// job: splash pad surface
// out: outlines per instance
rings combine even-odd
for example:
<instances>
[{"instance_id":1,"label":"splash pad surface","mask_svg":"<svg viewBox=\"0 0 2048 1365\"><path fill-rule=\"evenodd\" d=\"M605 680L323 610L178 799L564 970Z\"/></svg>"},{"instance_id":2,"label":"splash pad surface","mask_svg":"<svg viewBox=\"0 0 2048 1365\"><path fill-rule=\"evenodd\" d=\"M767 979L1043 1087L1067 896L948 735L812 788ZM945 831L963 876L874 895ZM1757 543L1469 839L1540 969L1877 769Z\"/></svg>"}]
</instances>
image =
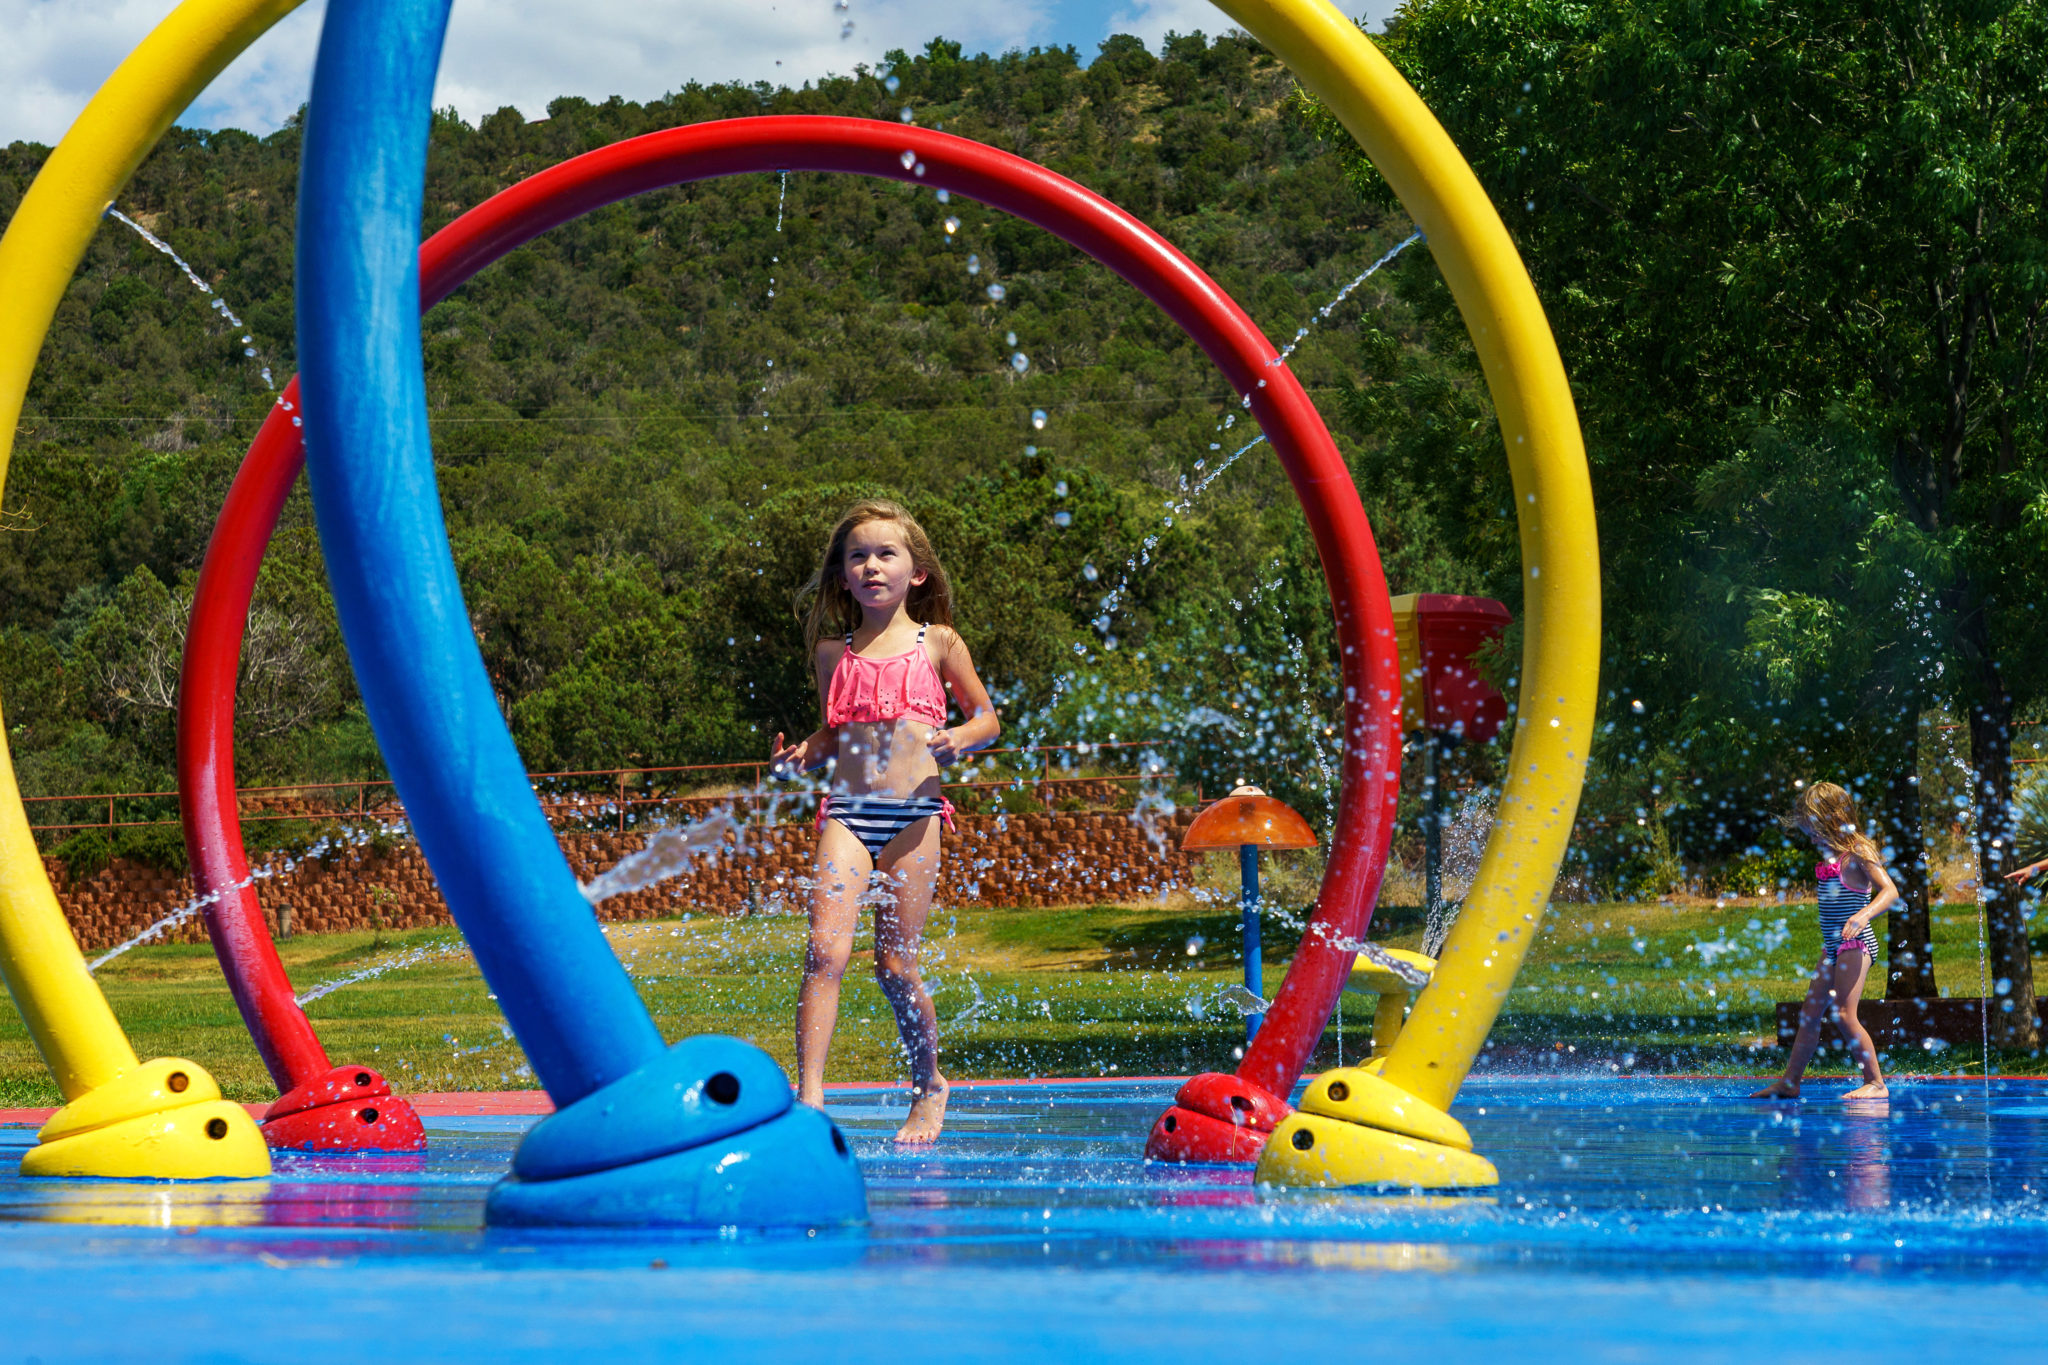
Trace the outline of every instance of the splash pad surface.
<instances>
[{"instance_id":1,"label":"splash pad surface","mask_svg":"<svg viewBox=\"0 0 2048 1365\"><path fill-rule=\"evenodd\" d=\"M0 1129L0 1278L10 1286L10 1342L20 1355L65 1359L90 1330L96 1359L166 1359L165 1341L205 1341L207 1359L268 1359L385 1336L409 1359L534 1359L593 1349L621 1359L707 1355L901 1361L906 1334L933 1333L921 1352L970 1360L1052 1349L1088 1359L1213 1349L1219 1331L1285 1332L1289 1347L1358 1347L1362 1333L1470 1356L1513 1342L1518 1358L1604 1359L1680 1350L1691 1360L1793 1355L1817 1333L1848 1333L1871 1358L1953 1358L1968 1350L2038 1351L2048 1309L2048 1080L1902 1082L1885 1113L1849 1113L1825 1081L1798 1105L1747 1102L1742 1080L1478 1078L1469 1082L1455 1112L1499 1163L1503 1183L1492 1198L1255 1192L1245 1169L1148 1166L1138 1151L1174 1081L961 1086L940 1148L916 1154L888 1142L905 1104L900 1090L835 1090L831 1110L854 1143L869 1186L872 1221L865 1233L788 1237L480 1230L483 1201L531 1118L509 1114L426 1119L433 1139L424 1158L280 1158L270 1181L184 1185L19 1179L9 1158L34 1140L30 1128ZM278 1313L315 1295L335 1311Z\"/></svg>"}]
</instances>

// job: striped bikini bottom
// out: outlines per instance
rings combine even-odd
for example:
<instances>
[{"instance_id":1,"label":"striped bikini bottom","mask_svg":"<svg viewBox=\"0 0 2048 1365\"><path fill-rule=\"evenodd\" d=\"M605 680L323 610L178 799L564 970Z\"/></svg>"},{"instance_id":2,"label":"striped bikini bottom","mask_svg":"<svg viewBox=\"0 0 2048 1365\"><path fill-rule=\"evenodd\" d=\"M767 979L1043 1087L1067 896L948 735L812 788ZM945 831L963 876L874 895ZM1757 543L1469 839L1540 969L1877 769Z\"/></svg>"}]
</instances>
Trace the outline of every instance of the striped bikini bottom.
<instances>
[{"instance_id":1,"label":"striped bikini bottom","mask_svg":"<svg viewBox=\"0 0 2048 1365\"><path fill-rule=\"evenodd\" d=\"M872 857L877 857L895 837L920 820L937 815L948 829L952 829L954 812L950 801L942 797L827 796L821 803L816 827L822 829L827 819L837 821L860 841Z\"/></svg>"}]
</instances>

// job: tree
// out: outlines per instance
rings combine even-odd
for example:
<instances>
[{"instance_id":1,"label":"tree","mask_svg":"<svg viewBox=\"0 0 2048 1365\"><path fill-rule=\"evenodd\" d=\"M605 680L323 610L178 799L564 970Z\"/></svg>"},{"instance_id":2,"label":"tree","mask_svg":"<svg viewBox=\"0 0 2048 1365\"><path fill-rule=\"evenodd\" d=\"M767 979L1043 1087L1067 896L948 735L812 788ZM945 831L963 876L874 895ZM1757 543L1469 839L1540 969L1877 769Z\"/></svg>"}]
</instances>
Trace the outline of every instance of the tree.
<instances>
[{"instance_id":1,"label":"tree","mask_svg":"<svg viewBox=\"0 0 2048 1365\"><path fill-rule=\"evenodd\" d=\"M1762 681L1729 661L1730 644L1776 633L1808 636L1794 653L1825 654L1849 633L1901 665L1882 704L1855 716L1863 750L1904 742L1900 714L1948 698L1967 712L1977 776L1977 835L2005 1042L2039 1046L2025 912L2000 874L2013 865L2011 733L2017 709L2048 695L2048 642L2039 638L2048 484L2040 346L2047 285L2048 11L2017 0L1882 0L1764 6L1735 0L1417 0L1389 28L1385 48L1437 113L1499 203L1533 272L1582 400L1602 520L1618 681L1664 697L1672 726L1694 726ZM1802 589L1798 612L1753 567L1728 579L1718 611L1702 613L1711 572L1733 558L1700 550L1725 525L1727 507L1708 500L1762 429L1814 432L1826 420L1859 439L1811 446L1851 496L1813 509L1805 545L1846 570ZM1918 572L1932 619L1871 598L1874 579ZM1923 642L1932 667L1916 677L1905 663ZM1706 648L1673 641L1695 627Z\"/></svg>"}]
</instances>

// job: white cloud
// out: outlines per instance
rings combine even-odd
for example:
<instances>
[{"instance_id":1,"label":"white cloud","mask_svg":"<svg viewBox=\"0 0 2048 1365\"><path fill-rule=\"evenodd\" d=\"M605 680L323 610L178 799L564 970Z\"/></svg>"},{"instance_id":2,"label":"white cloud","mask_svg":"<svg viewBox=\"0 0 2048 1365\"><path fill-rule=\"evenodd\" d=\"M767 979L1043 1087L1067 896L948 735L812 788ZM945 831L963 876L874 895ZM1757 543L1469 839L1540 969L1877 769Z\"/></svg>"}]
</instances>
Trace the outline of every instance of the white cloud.
<instances>
[{"instance_id":1,"label":"white cloud","mask_svg":"<svg viewBox=\"0 0 2048 1365\"><path fill-rule=\"evenodd\" d=\"M0 139L53 141L79 110L88 94L166 11L162 0L96 0L92 3L66 3L62 0L0 0L0 29L8 38L0 50Z\"/></svg>"},{"instance_id":2,"label":"white cloud","mask_svg":"<svg viewBox=\"0 0 2048 1365\"><path fill-rule=\"evenodd\" d=\"M535 117L558 95L652 99L689 83L762 80L793 85L879 61L892 47L916 50L937 33L992 52L1047 40L1060 0L850 0L848 11L835 11L834 0L777 0L712 6L697 0L456 0L435 101L473 118L510 104ZM168 0L0 0L0 30L9 36L0 55L0 141L56 141L101 82L168 11ZM182 123L269 132L305 101L323 6L314 0L260 40L201 96ZM851 36L840 36L847 19L855 25Z\"/></svg>"},{"instance_id":3,"label":"white cloud","mask_svg":"<svg viewBox=\"0 0 2048 1365\"><path fill-rule=\"evenodd\" d=\"M210 128L234 127L260 134L271 132L304 103L310 90L311 73L325 7L323 0L313 0L282 20L226 70L179 121L187 126ZM92 91L81 91L80 106Z\"/></svg>"},{"instance_id":4,"label":"white cloud","mask_svg":"<svg viewBox=\"0 0 2048 1365\"><path fill-rule=\"evenodd\" d=\"M1143 39L1156 52L1166 32L1185 34L1199 31L1212 37L1235 29L1239 26L1209 0L1132 0L1115 8L1101 31L1104 38L1113 33L1130 33ZM1398 8L1401 0L1336 0L1339 9L1349 15L1366 18L1371 28L1377 31ZM1092 58L1094 51L1088 50L1085 55Z\"/></svg>"},{"instance_id":5,"label":"white cloud","mask_svg":"<svg viewBox=\"0 0 2048 1365\"><path fill-rule=\"evenodd\" d=\"M1050 17L1050 6L1030 0L854 0L842 15L829 0L779 0L726 6L548 0L458 0L450 27L435 104L453 105L469 118L511 103L533 118L557 95L647 99L696 82L738 81L796 85L829 73L849 75L857 63L877 67L889 49L917 50L937 33L965 43L969 50L1000 50L1038 40ZM850 18L854 34L841 38L842 23Z\"/></svg>"},{"instance_id":6,"label":"white cloud","mask_svg":"<svg viewBox=\"0 0 2048 1365\"><path fill-rule=\"evenodd\" d=\"M832 0L748 0L723 5L694 0L456 0L435 101L473 119L508 104L535 118L558 95L652 99L691 82L758 81L796 85L863 64L875 67L892 47L916 51L935 34L963 42L969 52L1072 42L1087 61L1110 32L1136 32L1155 47L1166 31L1226 32L1232 21L1206 0L1133 0L1106 6L1099 0L851 0L843 13ZM0 141L56 142L98 85L168 11L172 0L0 0ZM309 0L228 69L180 121L189 125L271 131L305 101L325 0ZM1383 20L1393 0L1339 0Z\"/></svg>"}]
</instances>

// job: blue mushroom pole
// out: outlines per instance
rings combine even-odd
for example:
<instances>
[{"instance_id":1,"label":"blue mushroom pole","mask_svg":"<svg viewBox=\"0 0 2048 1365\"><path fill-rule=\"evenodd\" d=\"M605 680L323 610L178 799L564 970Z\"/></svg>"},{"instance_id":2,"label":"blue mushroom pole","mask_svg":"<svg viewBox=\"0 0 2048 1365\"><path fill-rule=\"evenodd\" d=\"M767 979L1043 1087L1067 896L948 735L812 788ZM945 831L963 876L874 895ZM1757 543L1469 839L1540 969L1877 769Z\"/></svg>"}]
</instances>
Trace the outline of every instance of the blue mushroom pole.
<instances>
[{"instance_id":1,"label":"blue mushroom pole","mask_svg":"<svg viewBox=\"0 0 2048 1365\"><path fill-rule=\"evenodd\" d=\"M1256 998L1263 1000L1259 869L1261 856L1257 845L1240 845L1242 925L1245 988ZM1246 1015L1246 1045L1250 1046L1263 1020L1263 1012Z\"/></svg>"}]
</instances>

